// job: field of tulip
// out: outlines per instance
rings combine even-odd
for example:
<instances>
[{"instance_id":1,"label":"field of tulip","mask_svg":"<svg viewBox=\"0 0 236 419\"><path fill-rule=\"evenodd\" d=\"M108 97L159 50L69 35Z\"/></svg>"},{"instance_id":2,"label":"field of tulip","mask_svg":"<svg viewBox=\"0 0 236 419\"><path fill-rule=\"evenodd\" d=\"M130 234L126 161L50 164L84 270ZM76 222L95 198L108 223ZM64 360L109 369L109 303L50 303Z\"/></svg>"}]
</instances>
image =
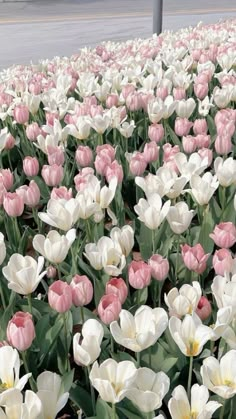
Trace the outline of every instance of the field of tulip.
<instances>
[{"instance_id":1,"label":"field of tulip","mask_svg":"<svg viewBox=\"0 0 236 419\"><path fill-rule=\"evenodd\" d=\"M236 19L207 26L200 25L174 33L169 31L146 40L138 39L122 43L105 43L93 49L85 48L71 58L56 58L25 66L15 66L0 73L0 371L0 419L48 419L61 418L120 419L186 419L235 418L236 396L236 158Z\"/></svg>"}]
</instances>

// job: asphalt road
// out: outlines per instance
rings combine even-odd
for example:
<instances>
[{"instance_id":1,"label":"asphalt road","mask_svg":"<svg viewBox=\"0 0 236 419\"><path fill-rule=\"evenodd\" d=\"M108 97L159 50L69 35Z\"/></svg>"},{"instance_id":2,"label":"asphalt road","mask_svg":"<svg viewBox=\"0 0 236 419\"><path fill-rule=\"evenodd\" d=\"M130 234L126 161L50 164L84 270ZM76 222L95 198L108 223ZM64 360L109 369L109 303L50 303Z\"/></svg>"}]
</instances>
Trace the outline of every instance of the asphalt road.
<instances>
[{"instance_id":1,"label":"asphalt road","mask_svg":"<svg viewBox=\"0 0 236 419\"><path fill-rule=\"evenodd\" d=\"M31 61L35 62L40 59L49 58L58 55L70 55L77 52L82 46L94 46L105 40L124 40L139 37L149 37L152 33L152 14L153 0L44 0L33 0L29 2L20 2L16 3L9 1L0 4L0 70L14 64L26 64ZM236 3L231 0L222 1L218 0L200 0L196 2L192 0L164 0L163 21L163 29L176 29L196 24L200 21L207 23L212 23L222 19L236 17Z\"/></svg>"}]
</instances>

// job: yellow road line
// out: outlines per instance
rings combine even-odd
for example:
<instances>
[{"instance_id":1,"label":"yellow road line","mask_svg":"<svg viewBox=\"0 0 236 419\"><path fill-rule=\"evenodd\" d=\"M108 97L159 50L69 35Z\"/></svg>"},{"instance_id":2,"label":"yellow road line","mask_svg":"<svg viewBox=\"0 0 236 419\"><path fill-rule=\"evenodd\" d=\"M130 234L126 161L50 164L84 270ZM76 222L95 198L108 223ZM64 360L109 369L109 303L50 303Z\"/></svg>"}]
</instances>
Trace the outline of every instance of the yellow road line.
<instances>
[{"instance_id":1,"label":"yellow road line","mask_svg":"<svg viewBox=\"0 0 236 419\"><path fill-rule=\"evenodd\" d=\"M89 14L83 15L77 14L64 16L60 15L56 16L44 16L37 18L30 16L26 18L21 18L21 17L13 19L11 18L0 18L0 24L32 23L57 22L63 21L62 22L78 20L93 20L114 18L137 17L147 17L152 16L152 12L146 11L148 12L131 12L108 14L99 13L97 14ZM180 10L172 12L164 12L164 15L172 16L181 15L203 14L218 13L225 13L236 12L236 8L215 8L213 9L204 9Z\"/></svg>"}]
</instances>

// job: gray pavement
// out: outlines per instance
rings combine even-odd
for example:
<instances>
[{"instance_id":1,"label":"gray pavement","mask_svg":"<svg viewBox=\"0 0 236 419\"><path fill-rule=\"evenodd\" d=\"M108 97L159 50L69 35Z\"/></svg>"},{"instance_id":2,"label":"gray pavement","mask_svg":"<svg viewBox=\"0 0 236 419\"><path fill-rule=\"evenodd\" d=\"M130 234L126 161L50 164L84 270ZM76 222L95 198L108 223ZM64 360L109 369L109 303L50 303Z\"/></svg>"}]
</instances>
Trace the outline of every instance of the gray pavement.
<instances>
[{"instance_id":1,"label":"gray pavement","mask_svg":"<svg viewBox=\"0 0 236 419\"><path fill-rule=\"evenodd\" d=\"M77 52L82 46L94 46L106 40L121 40L132 39L136 37L149 37L152 33L152 0L48 0L33 0L29 2L19 2L15 3L9 2L0 3L0 70L14 64L25 64L45 58L51 58L57 55L70 55ZM195 25L200 21L207 23L213 23L221 19L236 17L236 3L231 0L220 1L216 0L200 0L196 3L192 0L164 0L163 29L177 29L191 25Z\"/></svg>"}]
</instances>

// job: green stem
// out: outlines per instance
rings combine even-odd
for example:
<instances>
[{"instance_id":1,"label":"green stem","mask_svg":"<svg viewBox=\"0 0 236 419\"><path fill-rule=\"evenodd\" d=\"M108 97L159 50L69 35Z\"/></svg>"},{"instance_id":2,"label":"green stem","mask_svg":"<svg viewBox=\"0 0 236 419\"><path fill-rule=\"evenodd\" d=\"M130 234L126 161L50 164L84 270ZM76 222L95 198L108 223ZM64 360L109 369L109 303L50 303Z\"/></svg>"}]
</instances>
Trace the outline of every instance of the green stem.
<instances>
[{"instance_id":1,"label":"green stem","mask_svg":"<svg viewBox=\"0 0 236 419\"><path fill-rule=\"evenodd\" d=\"M0 286L0 291L2 303L2 305L5 312L6 308L7 307L5 298L2 286Z\"/></svg>"},{"instance_id":2,"label":"green stem","mask_svg":"<svg viewBox=\"0 0 236 419\"><path fill-rule=\"evenodd\" d=\"M111 343L111 354L114 354L114 339L111 333L110 345Z\"/></svg>"},{"instance_id":3,"label":"green stem","mask_svg":"<svg viewBox=\"0 0 236 419\"><path fill-rule=\"evenodd\" d=\"M81 305L80 310L81 315L82 325L83 325L85 320L84 315L83 305L82 307Z\"/></svg>"},{"instance_id":4,"label":"green stem","mask_svg":"<svg viewBox=\"0 0 236 419\"><path fill-rule=\"evenodd\" d=\"M66 371L69 371L70 369L70 365L68 356L69 354L68 342L67 337L67 318L66 313L67 312L63 313L64 332L65 336L65 344L66 356L66 360L65 365Z\"/></svg>"},{"instance_id":5,"label":"green stem","mask_svg":"<svg viewBox=\"0 0 236 419\"><path fill-rule=\"evenodd\" d=\"M224 412L225 408L226 400L223 400L223 403L221 408L220 413L219 419L224 419Z\"/></svg>"},{"instance_id":6,"label":"green stem","mask_svg":"<svg viewBox=\"0 0 236 419\"><path fill-rule=\"evenodd\" d=\"M98 134L98 145L103 145L103 134Z\"/></svg>"},{"instance_id":7,"label":"green stem","mask_svg":"<svg viewBox=\"0 0 236 419\"><path fill-rule=\"evenodd\" d=\"M153 412L151 411L152 412L148 412L146 415L146 419L153 419Z\"/></svg>"},{"instance_id":8,"label":"green stem","mask_svg":"<svg viewBox=\"0 0 236 419\"><path fill-rule=\"evenodd\" d=\"M158 281L158 306L161 307L161 295L162 289L164 282L165 281Z\"/></svg>"},{"instance_id":9,"label":"green stem","mask_svg":"<svg viewBox=\"0 0 236 419\"><path fill-rule=\"evenodd\" d=\"M92 238L91 234L90 223L88 218L85 222L86 230L87 242L90 242Z\"/></svg>"},{"instance_id":10,"label":"green stem","mask_svg":"<svg viewBox=\"0 0 236 419\"><path fill-rule=\"evenodd\" d=\"M151 349L151 345L148 349L148 354L149 364L149 368L152 369L152 365L150 364L152 364L151 357L152 352Z\"/></svg>"},{"instance_id":11,"label":"green stem","mask_svg":"<svg viewBox=\"0 0 236 419\"><path fill-rule=\"evenodd\" d=\"M193 356L190 356L189 369L188 379L187 390L188 399L190 400L191 390L192 375L193 365Z\"/></svg>"},{"instance_id":12,"label":"green stem","mask_svg":"<svg viewBox=\"0 0 236 419\"><path fill-rule=\"evenodd\" d=\"M156 248L155 247L155 230L152 230L152 253L154 256Z\"/></svg>"},{"instance_id":13,"label":"green stem","mask_svg":"<svg viewBox=\"0 0 236 419\"><path fill-rule=\"evenodd\" d=\"M115 404L112 404L112 419L116 419L116 408Z\"/></svg>"},{"instance_id":14,"label":"green stem","mask_svg":"<svg viewBox=\"0 0 236 419\"><path fill-rule=\"evenodd\" d=\"M180 243L179 234L177 237L176 255L176 259L175 272L175 282L177 281L178 275L178 268L179 252L180 245L179 241Z\"/></svg>"},{"instance_id":15,"label":"green stem","mask_svg":"<svg viewBox=\"0 0 236 419\"><path fill-rule=\"evenodd\" d=\"M90 379L89 379L90 391L92 403L93 413L94 416L96 413L96 403L95 394L94 387L93 387L91 382ZM87 372L89 378L90 371L90 366L87 366Z\"/></svg>"},{"instance_id":16,"label":"green stem","mask_svg":"<svg viewBox=\"0 0 236 419\"><path fill-rule=\"evenodd\" d=\"M137 367L138 369L140 367L141 357L141 352L136 352Z\"/></svg>"},{"instance_id":17,"label":"green stem","mask_svg":"<svg viewBox=\"0 0 236 419\"><path fill-rule=\"evenodd\" d=\"M61 272L58 264L56 264L57 273L58 279L59 280L61 280Z\"/></svg>"},{"instance_id":18,"label":"green stem","mask_svg":"<svg viewBox=\"0 0 236 419\"><path fill-rule=\"evenodd\" d=\"M31 373L29 369L26 357L26 351L22 351L21 353L22 357L25 370L28 375L28 373L32 374ZM37 387L35 381L32 376L31 374L31 377L29 379L30 386L32 390L32 391L36 392L37 391Z\"/></svg>"},{"instance_id":19,"label":"green stem","mask_svg":"<svg viewBox=\"0 0 236 419\"><path fill-rule=\"evenodd\" d=\"M28 293L27 298L29 309L30 314L32 315L32 297L30 293L29 295Z\"/></svg>"}]
</instances>

